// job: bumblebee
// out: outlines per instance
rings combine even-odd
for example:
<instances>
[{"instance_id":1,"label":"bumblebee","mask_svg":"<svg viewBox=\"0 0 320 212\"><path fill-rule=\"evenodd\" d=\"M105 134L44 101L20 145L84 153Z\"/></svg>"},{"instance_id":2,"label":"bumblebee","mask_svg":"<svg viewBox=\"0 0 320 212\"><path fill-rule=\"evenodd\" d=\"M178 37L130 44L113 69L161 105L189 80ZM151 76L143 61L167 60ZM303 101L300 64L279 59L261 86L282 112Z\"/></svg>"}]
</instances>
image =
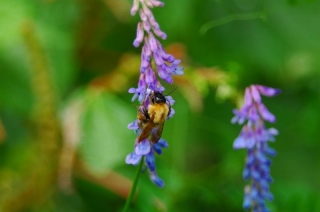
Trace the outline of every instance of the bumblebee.
<instances>
[{"instance_id":1,"label":"bumblebee","mask_svg":"<svg viewBox=\"0 0 320 212\"><path fill-rule=\"evenodd\" d=\"M149 137L149 140L153 143L157 143L161 137L165 121L171 112L171 106L169 102L162 93L156 91L152 91L149 96L149 104L146 108L144 103L138 107L138 116L137 114L139 128L143 130L138 138L138 142L142 141Z\"/></svg>"}]
</instances>

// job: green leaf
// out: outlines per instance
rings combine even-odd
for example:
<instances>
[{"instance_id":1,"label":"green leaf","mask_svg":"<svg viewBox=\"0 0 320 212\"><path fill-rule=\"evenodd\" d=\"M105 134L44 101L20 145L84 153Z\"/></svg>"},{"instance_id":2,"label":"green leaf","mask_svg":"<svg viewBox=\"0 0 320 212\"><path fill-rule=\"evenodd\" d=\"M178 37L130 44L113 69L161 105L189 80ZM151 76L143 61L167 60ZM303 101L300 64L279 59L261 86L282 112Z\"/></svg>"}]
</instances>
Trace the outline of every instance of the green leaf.
<instances>
[{"instance_id":1,"label":"green leaf","mask_svg":"<svg viewBox=\"0 0 320 212\"><path fill-rule=\"evenodd\" d=\"M289 4L295 5L296 3L297 5L298 0L287 0Z\"/></svg>"},{"instance_id":2,"label":"green leaf","mask_svg":"<svg viewBox=\"0 0 320 212\"><path fill-rule=\"evenodd\" d=\"M98 93L94 91L88 91L86 94L86 98L88 99L86 107L82 117L82 121L83 135L81 141L79 150L82 157L91 170L92 171L97 174L102 174L111 169L117 166L125 163L125 156L133 150L135 136L133 132L127 129L127 125L135 119L135 108L131 106L130 102L124 102L109 93Z\"/></svg>"}]
</instances>

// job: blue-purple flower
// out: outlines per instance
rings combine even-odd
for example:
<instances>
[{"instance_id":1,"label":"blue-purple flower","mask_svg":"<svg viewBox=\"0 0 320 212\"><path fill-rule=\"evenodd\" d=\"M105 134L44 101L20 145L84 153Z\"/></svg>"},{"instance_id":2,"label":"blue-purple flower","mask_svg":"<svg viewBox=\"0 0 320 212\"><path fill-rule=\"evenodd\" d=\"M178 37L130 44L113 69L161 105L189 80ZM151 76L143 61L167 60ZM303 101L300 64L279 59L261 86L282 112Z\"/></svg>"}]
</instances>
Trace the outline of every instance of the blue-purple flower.
<instances>
[{"instance_id":1,"label":"blue-purple flower","mask_svg":"<svg viewBox=\"0 0 320 212\"><path fill-rule=\"evenodd\" d=\"M173 75L183 75L183 67L179 66L180 60L175 59L173 55L166 53L160 42L157 38L166 39L167 35L161 30L159 25L155 19L151 10L152 8L165 6L163 2L156 0L135 0L131 9L131 14L135 15L138 11L141 19L137 26L137 34L133 44L135 47L139 47L143 43L141 55L140 76L137 88L130 88L128 92L133 94L132 101L138 100L140 103L140 107L148 108L149 103L149 95L153 92L158 92L162 93L165 89L162 85L158 78L167 83L172 84L173 82ZM164 187L164 181L156 174L155 157L154 153L161 154L163 148L168 148L168 144L162 137L156 144L150 142L148 138L139 143L136 139L134 152L130 153L126 158L126 163L136 165L144 158L149 171L151 180L160 187ZM142 130L139 127L138 120L136 120L129 124L128 128L133 130L139 136ZM167 102L170 106L171 111L167 118L170 119L175 112L171 106L175 103L171 96L165 96ZM154 133L152 130L150 134Z\"/></svg>"},{"instance_id":2,"label":"blue-purple flower","mask_svg":"<svg viewBox=\"0 0 320 212\"><path fill-rule=\"evenodd\" d=\"M156 153L160 155L162 152L162 148L167 148L168 144L164 139L160 139L157 143L153 144L147 139L139 143L136 142L135 148L133 152L127 155L126 159L126 163L128 164L137 165L141 160L144 155L145 157L145 163L146 163L149 170L151 180L158 186L161 187L165 186L164 185L164 181L159 177L158 176L156 172L155 157L154 153Z\"/></svg>"},{"instance_id":3,"label":"blue-purple flower","mask_svg":"<svg viewBox=\"0 0 320 212\"><path fill-rule=\"evenodd\" d=\"M247 150L246 164L243 173L243 178L246 180L250 180L250 182L245 188L245 195L243 204L243 208L247 211L250 207L255 212L265 212L269 211L265 204L265 200L273 201L273 196L269 189L269 185L273 180L270 174L270 170L271 160L266 156L276 156L276 151L268 146L268 141L274 141L277 134L278 136L278 131L274 128L267 129L264 123L266 121L273 123L277 120L274 115L270 113L261 100L261 95L271 97L280 94L281 90L259 85L252 85L246 88L245 93L245 99L243 107L239 110L236 109L232 111L235 115L232 119L232 123L242 124L247 121L239 135L234 141L233 146L235 149L246 148Z\"/></svg>"}]
</instances>

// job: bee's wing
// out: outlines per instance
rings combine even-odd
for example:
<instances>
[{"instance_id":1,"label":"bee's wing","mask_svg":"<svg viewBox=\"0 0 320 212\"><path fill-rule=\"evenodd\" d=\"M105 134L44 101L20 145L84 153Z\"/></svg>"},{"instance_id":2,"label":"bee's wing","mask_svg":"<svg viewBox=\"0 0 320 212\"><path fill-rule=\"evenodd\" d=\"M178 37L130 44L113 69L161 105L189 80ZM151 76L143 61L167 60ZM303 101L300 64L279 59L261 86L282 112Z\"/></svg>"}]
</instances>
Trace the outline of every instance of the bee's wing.
<instances>
[{"instance_id":1,"label":"bee's wing","mask_svg":"<svg viewBox=\"0 0 320 212\"><path fill-rule=\"evenodd\" d=\"M164 123L159 124L153 131L152 130L151 137L150 141L155 144L156 143L158 142L161 137L164 125Z\"/></svg>"},{"instance_id":2,"label":"bee's wing","mask_svg":"<svg viewBox=\"0 0 320 212\"><path fill-rule=\"evenodd\" d=\"M149 136L151 132L154 127L154 123L153 122L154 116L153 116L144 127L138 139L138 141L139 143L149 137Z\"/></svg>"}]
</instances>

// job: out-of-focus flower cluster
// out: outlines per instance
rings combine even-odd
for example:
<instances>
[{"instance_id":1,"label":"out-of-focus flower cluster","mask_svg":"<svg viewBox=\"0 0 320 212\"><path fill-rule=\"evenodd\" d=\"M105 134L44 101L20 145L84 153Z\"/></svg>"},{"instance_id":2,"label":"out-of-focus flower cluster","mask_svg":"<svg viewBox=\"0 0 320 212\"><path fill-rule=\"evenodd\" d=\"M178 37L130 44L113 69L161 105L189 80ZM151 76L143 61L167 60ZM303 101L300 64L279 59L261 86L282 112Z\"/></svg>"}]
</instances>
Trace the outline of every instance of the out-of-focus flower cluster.
<instances>
[{"instance_id":1,"label":"out-of-focus flower cluster","mask_svg":"<svg viewBox=\"0 0 320 212\"><path fill-rule=\"evenodd\" d=\"M140 106L147 108L150 103L149 96L152 92L158 92L162 93L165 89L157 78L159 77L164 81L172 85L173 80L172 75L183 75L183 67L179 66L180 60L175 59L173 55L166 53L160 42L157 38L166 39L167 35L161 30L159 25L155 19L151 10L152 8L164 6L164 3L156 0L134 0L130 15L135 15L138 11L141 19L142 20L138 23L137 30L137 35L133 43L134 47L139 47L141 43L143 43L141 56L140 75L137 88L130 88L128 92L133 94L132 101L138 99ZM136 165L140 162L141 158L145 155L145 161L149 169L151 180L160 187L164 186L163 180L158 177L156 173L154 152L161 154L163 148L169 147L165 140L161 139L155 144L151 143L148 138L141 142L135 142L135 150L127 156L126 163ZM139 128L137 119L135 121L129 124L128 128L134 130L137 135L141 134L142 129ZM170 105L171 111L167 118L171 118L175 112L171 107L175 101L169 96L165 96L168 105Z\"/></svg>"},{"instance_id":2,"label":"out-of-focus flower cluster","mask_svg":"<svg viewBox=\"0 0 320 212\"><path fill-rule=\"evenodd\" d=\"M247 123L244 125L240 134L235 140L233 146L235 149L246 148L247 150L246 164L243 173L244 180L250 180L250 183L245 188L245 195L243 205L245 211L251 207L253 212L265 212L269 211L266 206L265 200L273 201L273 196L269 189L269 185L273 180L270 174L270 169L271 161L267 156L276 156L276 151L268 146L268 142L275 140L274 136L278 135L278 131L274 128L267 129L264 123L266 121L273 123L277 120L272 113L271 114L261 100L261 95L271 97L280 94L281 90L259 85L252 85L246 88L245 93L245 99L243 107L239 110L235 109L232 111L235 115L232 120L233 123L243 124L247 119Z\"/></svg>"}]
</instances>

